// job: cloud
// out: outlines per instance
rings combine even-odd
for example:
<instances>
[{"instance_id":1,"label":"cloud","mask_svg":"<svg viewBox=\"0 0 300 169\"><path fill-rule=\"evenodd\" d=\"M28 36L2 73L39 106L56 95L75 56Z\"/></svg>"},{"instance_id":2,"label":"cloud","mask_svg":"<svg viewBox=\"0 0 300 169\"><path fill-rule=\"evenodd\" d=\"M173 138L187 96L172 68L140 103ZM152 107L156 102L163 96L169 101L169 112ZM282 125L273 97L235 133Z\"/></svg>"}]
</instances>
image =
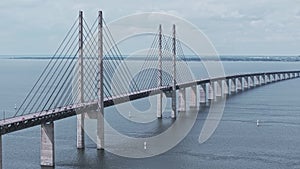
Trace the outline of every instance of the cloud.
<instances>
[{"instance_id":1,"label":"cloud","mask_svg":"<svg viewBox=\"0 0 300 169\"><path fill-rule=\"evenodd\" d=\"M6 53L13 54L17 53L20 54L35 53L50 54L56 48L70 26L76 18L79 10L84 10L87 21L92 22L96 16L99 9L103 10L106 21L110 21L126 15L138 12L164 12L182 17L188 20L196 25L206 33L213 41L220 53L234 53L241 52L234 49L244 49L246 47L254 53L258 53L263 46L258 48L256 44L262 44L271 51L272 43L277 44L284 42L281 47L283 50L289 48L289 53L300 54L300 47L291 50L290 47L300 43L299 29L300 25L300 0L254 0L250 1L246 0L225 0L221 1L217 0L176 0L172 1L164 0L157 1L135 0L128 1L118 0L103 1L95 0L62 0L58 1L48 0L1 0L0 9L1 23L0 21L1 31L0 50L2 55Z\"/></svg>"}]
</instances>

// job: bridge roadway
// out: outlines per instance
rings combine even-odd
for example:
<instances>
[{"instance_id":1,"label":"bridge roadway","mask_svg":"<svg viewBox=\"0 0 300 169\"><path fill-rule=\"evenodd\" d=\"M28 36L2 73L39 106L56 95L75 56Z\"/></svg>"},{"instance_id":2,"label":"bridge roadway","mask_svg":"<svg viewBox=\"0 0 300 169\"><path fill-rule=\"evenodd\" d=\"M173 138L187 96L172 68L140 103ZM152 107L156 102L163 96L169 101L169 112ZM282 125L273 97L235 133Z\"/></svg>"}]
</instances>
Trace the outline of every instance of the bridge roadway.
<instances>
[{"instance_id":1,"label":"bridge roadway","mask_svg":"<svg viewBox=\"0 0 300 169\"><path fill-rule=\"evenodd\" d=\"M39 125L49 122L54 121L76 115L81 112L85 112L91 110L97 110L97 99L88 103L82 103L74 105L70 105L49 110L40 112L33 113L1 120L0 123L0 134L3 135L12 132ZM299 77L300 71L284 71L282 72L275 72L253 73L243 74L231 75L223 77L219 77L199 80L180 84L176 85L176 90L182 88L186 88L197 85L201 85L219 81L226 80L242 78L268 76L272 75L276 75L280 78L276 80L283 80L292 78ZM120 96L108 98L104 98L104 107L107 107L127 102L133 100L135 100L164 92L165 93L172 91L172 86L162 86L164 87L153 88L148 90L144 90L127 94ZM282 79L280 75L284 76Z\"/></svg>"}]
</instances>

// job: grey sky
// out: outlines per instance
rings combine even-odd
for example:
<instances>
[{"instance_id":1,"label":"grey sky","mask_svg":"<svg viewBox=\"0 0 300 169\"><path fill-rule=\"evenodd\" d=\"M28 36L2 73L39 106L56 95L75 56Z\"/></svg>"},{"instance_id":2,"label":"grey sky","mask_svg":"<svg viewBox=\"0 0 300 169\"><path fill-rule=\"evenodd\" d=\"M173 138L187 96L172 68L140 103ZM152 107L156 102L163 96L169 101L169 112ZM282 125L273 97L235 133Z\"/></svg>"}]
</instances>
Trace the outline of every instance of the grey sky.
<instances>
[{"instance_id":1,"label":"grey sky","mask_svg":"<svg viewBox=\"0 0 300 169\"><path fill-rule=\"evenodd\" d=\"M156 0L152 1L146 0L111 0L107 1L93 0L1 0L0 5L1 26L0 37L0 54L52 54L55 50L78 14L78 10L84 10L86 18L95 18L99 9L103 9L105 17L108 22L129 14L140 12L165 12L179 16L184 18L198 26L211 40L220 54L232 54L236 55L240 54L253 55L300 55L300 0L211 0Z\"/></svg>"}]
</instances>

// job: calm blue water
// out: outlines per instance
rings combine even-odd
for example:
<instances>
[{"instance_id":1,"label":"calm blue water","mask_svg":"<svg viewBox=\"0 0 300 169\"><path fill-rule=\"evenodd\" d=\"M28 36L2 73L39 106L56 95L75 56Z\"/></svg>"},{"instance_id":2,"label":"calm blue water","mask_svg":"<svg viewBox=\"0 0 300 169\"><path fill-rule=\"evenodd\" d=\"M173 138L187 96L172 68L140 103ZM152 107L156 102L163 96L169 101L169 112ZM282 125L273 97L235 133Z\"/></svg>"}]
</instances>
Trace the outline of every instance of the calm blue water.
<instances>
[{"instance_id":1,"label":"calm blue water","mask_svg":"<svg viewBox=\"0 0 300 169\"><path fill-rule=\"evenodd\" d=\"M217 169L230 168L234 169L243 168L279 168L300 168L300 107L299 103L300 97L300 90L297 90L300 83L300 79L294 79L264 86L230 97L227 101L223 117L216 131L208 141L202 144L198 144L198 137L207 114L207 110L201 111L198 115L196 123L187 137L174 148L167 152L158 156L142 159L133 159L120 157L105 151L96 151L96 145L87 138L85 150L76 150L76 118L73 117L55 122L55 156L56 168L110 168L114 169L129 168L133 169L150 168L190 168ZM14 104L22 101L47 62L43 60L9 60L1 59L0 64L0 113L4 110L13 112ZM3 136L3 160L4 168L40 168L40 126L8 134ZM296 62L223 62L227 74L264 71L295 70L300 68L300 63ZM116 124L116 128L121 126L125 132L128 127L128 135L135 136L143 136L159 133L167 128L172 122L170 118L165 117L160 124L155 122L134 130L134 126ZM198 76L204 76L202 67L196 62L191 62L191 67ZM105 112L113 114L114 108L109 108ZM258 118L261 122L261 127L255 126ZM110 114L107 118L114 118Z\"/></svg>"}]
</instances>

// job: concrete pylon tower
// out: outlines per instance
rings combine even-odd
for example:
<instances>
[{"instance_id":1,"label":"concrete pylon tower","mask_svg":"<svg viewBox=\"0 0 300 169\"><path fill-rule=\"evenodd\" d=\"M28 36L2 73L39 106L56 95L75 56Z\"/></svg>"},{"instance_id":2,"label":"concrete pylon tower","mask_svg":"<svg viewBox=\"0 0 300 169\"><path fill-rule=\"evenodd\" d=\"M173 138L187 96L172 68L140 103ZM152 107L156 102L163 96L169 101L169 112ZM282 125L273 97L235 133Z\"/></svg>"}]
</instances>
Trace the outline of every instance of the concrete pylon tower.
<instances>
[{"instance_id":1,"label":"concrete pylon tower","mask_svg":"<svg viewBox=\"0 0 300 169\"><path fill-rule=\"evenodd\" d=\"M158 67L159 75L158 82L158 86L161 87L162 85L162 27L163 26L159 25L159 50ZM161 94L158 94L157 107L157 118L162 118L162 103L163 93L159 93Z\"/></svg>"},{"instance_id":2,"label":"concrete pylon tower","mask_svg":"<svg viewBox=\"0 0 300 169\"><path fill-rule=\"evenodd\" d=\"M172 52L173 56L173 75L172 84L173 82L172 87L172 109L171 116L174 120L176 117L177 110L176 105L176 27L174 23L173 28L173 48Z\"/></svg>"},{"instance_id":3,"label":"concrete pylon tower","mask_svg":"<svg viewBox=\"0 0 300 169\"><path fill-rule=\"evenodd\" d=\"M98 27L98 66L99 70L98 85L98 104L97 123L97 149L104 149L104 101L103 82L103 20L102 11L99 11L99 13L98 20L99 18Z\"/></svg>"},{"instance_id":4,"label":"concrete pylon tower","mask_svg":"<svg viewBox=\"0 0 300 169\"><path fill-rule=\"evenodd\" d=\"M83 39L83 12L81 11L79 11L79 61L79 97L80 103L84 103L84 66L83 51L84 53L83 44L84 46ZM84 148L84 112L79 112L81 113L77 114L77 148L82 149L80 148Z\"/></svg>"}]
</instances>

